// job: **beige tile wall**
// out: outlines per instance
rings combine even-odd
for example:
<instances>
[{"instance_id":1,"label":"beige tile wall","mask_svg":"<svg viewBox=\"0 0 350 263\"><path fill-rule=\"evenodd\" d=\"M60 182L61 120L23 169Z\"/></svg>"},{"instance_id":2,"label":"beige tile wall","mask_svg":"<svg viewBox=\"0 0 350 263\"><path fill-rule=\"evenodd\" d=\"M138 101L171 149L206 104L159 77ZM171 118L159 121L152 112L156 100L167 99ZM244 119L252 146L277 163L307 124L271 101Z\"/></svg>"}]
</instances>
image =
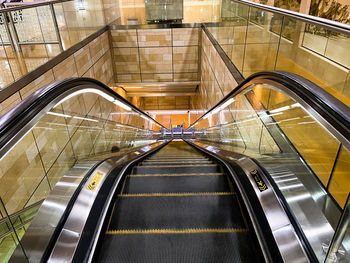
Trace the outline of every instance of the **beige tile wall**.
<instances>
[{"instance_id":1,"label":"beige tile wall","mask_svg":"<svg viewBox=\"0 0 350 263\"><path fill-rule=\"evenodd\" d=\"M94 40L77 51L72 55L64 60L24 87L18 92L0 103L0 116L2 116L23 99L25 98L40 88L54 81L74 77L88 77L97 79L106 84L112 84L114 79L113 74L113 66L109 38L109 32L105 32Z\"/></svg>"},{"instance_id":2,"label":"beige tile wall","mask_svg":"<svg viewBox=\"0 0 350 263\"><path fill-rule=\"evenodd\" d=\"M231 73L228 69L221 57L204 32L202 32L201 37L201 59L200 63L201 69L200 80L200 84L197 96L192 97L191 105L193 109L200 109L209 110L216 104L226 95L238 85ZM196 118L191 117L194 121Z\"/></svg>"},{"instance_id":3,"label":"beige tile wall","mask_svg":"<svg viewBox=\"0 0 350 263\"><path fill-rule=\"evenodd\" d=\"M199 70L198 66L199 60L199 42L200 28L175 28L173 29L143 29L111 30L115 74L116 72L115 81L119 83L142 82L169 82L194 81L198 80L199 74Z\"/></svg>"}]
</instances>

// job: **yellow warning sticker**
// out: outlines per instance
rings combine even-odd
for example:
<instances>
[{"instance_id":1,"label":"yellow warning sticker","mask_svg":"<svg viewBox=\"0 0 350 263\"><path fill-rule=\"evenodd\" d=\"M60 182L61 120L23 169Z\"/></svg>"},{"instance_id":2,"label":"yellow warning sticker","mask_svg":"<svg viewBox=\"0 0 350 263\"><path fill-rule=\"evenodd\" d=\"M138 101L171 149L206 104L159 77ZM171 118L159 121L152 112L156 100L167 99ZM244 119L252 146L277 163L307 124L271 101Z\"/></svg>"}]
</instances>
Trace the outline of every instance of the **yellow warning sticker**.
<instances>
[{"instance_id":1,"label":"yellow warning sticker","mask_svg":"<svg viewBox=\"0 0 350 263\"><path fill-rule=\"evenodd\" d=\"M105 173L98 171L96 173L90 181L87 187L86 188L91 191L94 191L102 178L103 177Z\"/></svg>"},{"instance_id":2,"label":"yellow warning sticker","mask_svg":"<svg viewBox=\"0 0 350 263\"><path fill-rule=\"evenodd\" d=\"M257 170L254 170L249 173L253 176L253 177L257 185L258 189L259 189L261 193L262 192L268 189L267 185L265 183L260 176Z\"/></svg>"}]
</instances>

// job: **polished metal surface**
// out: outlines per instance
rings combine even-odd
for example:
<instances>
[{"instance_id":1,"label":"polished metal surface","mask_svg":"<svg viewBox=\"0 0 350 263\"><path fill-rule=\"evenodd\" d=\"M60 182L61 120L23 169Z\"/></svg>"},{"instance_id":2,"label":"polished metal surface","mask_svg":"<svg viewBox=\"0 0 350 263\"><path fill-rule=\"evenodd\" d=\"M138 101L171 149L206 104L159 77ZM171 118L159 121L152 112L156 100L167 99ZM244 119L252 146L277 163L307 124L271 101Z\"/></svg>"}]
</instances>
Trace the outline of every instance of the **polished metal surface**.
<instances>
[{"instance_id":1,"label":"polished metal surface","mask_svg":"<svg viewBox=\"0 0 350 263\"><path fill-rule=\"evenodd\" d=\"M271 164L265 165L263 160L264 167L269 173L279 187L279 188L295 215L317 257L321 263L325 258L325 254L322 248L321 244L333 238L334 230L321 209L322 205L317 204L327 197L327 193L320 187L315 186L310 192L309 186L315 185L314 177L309 173L298 173L299 175L284 167L282 165L276 158L275 164ZM339 210L332 212L338 214L340 216ZM316 196L319 200L314 200ZM311 182L307 180L311 178ZM290 158L291 163L292 158Z\"/></svg>"},{"instance_id":2,"label":"polished metal surface","mask_svg":"<svg viewBox=\"0 0 350 263\"><path fill-rule=\"evenodd\" d=\"M237 163L244 171L251 184L254 189L255 193L258 198L263 209L281 254L285 262L310 262L310 261L299 239L290 220L278 198L272 186L256 163L247 157L236 156L230 152L223 150L219 148L194 141L190 141L191 143L220 158L228 159L229 161ZM253 178L250 174L254 170L258 171L260 175L268 187L265 191L261 192ZM251 215L255 211L249 211L249 207L247 204L248 213ZM259 222L255 222L255 224L259 224ZM241 188L240 191L244 191ZM251 216L251 219L255 218Z\"/></svg>"},{"instance_id":3,"label":"polished metal surface","mask_svg":"<svg viewBox=\"0 0 350 263\"><path fill-rule=\"evenodd\" d=\"M289 17L298 19L308 23L314 24L332 30L336 31L341 33L350 34L350 25L318 17L300 13L280 8L265 5L250 1L244 0L232 0L230 1L245 5L250 6L270 12L280 14Z\"/></svg>"},{"instance_id":4,"label":"polished metal surface","mask_svg":"<svg viewBox=\"0 0 350 263\"><path fill-rule=\"evenodd\" d=\"M59 236L57 240L48 262L71 262L83 231L86 221L90 215L90 211L95 200L105 180L111 171L116 167L124 164L128 166L134 161L136 161L145 154L155 149L163 144L162 142L158 142L151 145L145 146L128 154L121 156L113 157L105 161L96 167L83 187L78 196ZM100 221L101 223L98 230L100 232L104 218L105 218L113 193L120 181L123 172L121 172L110 193L108 201L104 204L105 208L103 215L92 215L95 216L100 216ZM96 176L101 177L93 190L89 186ZM97 237L95 237L95 242L92 250L94 250L97 241ZM92 258L93 251L88 252Z\"/></svg>"},{"instance_id":5,"label":"polished metal surface","mask_svg":"<svg viewBox=\"0 0 350 263\"><path fill-rule=\"evenodd\" d=\"M41 206L36 216L30 225L26 233L21 240L22 246L30 262L40 262L44 252L62 216L65 211L70 200L73 194L81 182L93 165L99 161L84 161L76 164L66 173L56 185L47 198ZM18 245L15 251L11 258L10 262L19 262L23 260L21 247Z\"/></svg>"}]
</instances>

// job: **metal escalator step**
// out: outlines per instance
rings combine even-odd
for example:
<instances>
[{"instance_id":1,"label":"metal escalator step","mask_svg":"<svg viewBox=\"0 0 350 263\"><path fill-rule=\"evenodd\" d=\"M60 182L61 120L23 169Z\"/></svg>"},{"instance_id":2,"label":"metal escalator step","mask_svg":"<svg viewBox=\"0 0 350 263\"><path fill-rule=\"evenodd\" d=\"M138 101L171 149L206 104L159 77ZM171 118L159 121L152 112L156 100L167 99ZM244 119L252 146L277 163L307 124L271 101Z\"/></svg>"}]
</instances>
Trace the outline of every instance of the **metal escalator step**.
<instances>
[{"instance_id":1,"label":"metal escalator step","mask_svg":"<svg viewBox=\"0 0 350 263\"><path fill-rule=\"evenodd\" d=\"M127 176L130 177L146 177L161 176L159 177L168 176L178 176L176 177L183 176L204 176L219 175L223 175L225 174L220 172L218 173L190 173L172 174L132 174Z\"/></svg>"},{"instance_id":2,"label":"metal escalator step","mask_svg":"<svg viewBox=\"0 0 350 263\"><path fill-rule=\"evenodd\" d=\"M213 161L209 160L177 160L175 161L144 161L143 160L142 165L162 165L179 164L213 164Z\"/></svg>"},{"instance_id":3,"label":"metal escalator step","mask_svg":"<svg viewBox=\"0 0 350 263\"><path fill-rule=\"evenodd\" d=\"M222 176L212 175L210 176L204 175L200 176L153 176L155 177L145 176L127 177L123 192L124 193L149 193L186 192L226 192L230 191L226 176Z\"/></svg>"},{"instance_id":4,"label":"metal escalator step","mask_svg":"<svg viewBox=\"0 0 350 263\"><path fill-rule=\"evenodd\" d=\"M110 230L105 233L108 235L124 235L143 234L188 234L209 233L237 233L248 232L250 231L246 228L217 228L213 229L207 228L193 228L189 229L156 229L134 230Z\"/></svg>"},{"instance_id":5,"label":"metal escalator step","mask_svg":"<svg viewBox=\"0 0 350 263\"><path fill-rule=\"evenodd\" d=\"M190 263L237 262L235 263L246 262L251 262L258 263L263 262L261 255L255 251L254 246L251 246L252 242L248 233L234 233L210 233L188 234L148 234L126 235L106 235L99 259L99 262L121 262L125 263L129 262L138 263L145 262Z\"/></svg>"},{"instance_id":6,"label":"metal escalator step","mask_svg":"<svg viewBox=\"0 0 350 263\"><path fill-rule=\"evenodd\" d=\"M220 172L220 168L218 165L214 164L200 164L196 165L163 165L141 166L137 166L133 168L133 170L132 174L159 174L163 173L167 174L176 173L211 173Z\"/></svg>"},{"instance_id":7,"label":"metal escalator step","mask_svg":"<svg viewBox=\"0 0 350 263\"><path fill-rule=\"evenodd\" d=\"M183 165L200 165L215 164L211 161L204 161L200 162L196 161L187 162L183 162L177 161L179 162L157 162L147 163L143 162L138 165L141 166L154 166L171 165L178 165L176 166Z\"/></svg>"},{"instance_id":8,"label":"metal escalator step","mask_svg":"<svg viewBox=\"0 0 350 263\"><path fill-rule=\"evenodd\" d=\"M147 194L121 195L116 199L116 205L109 223L108 230L135 230L158 229L183 229L202 228L206 229L229 228L247 229L247 225L239 205L238 200L235 194L229 193L158 193L156 194Z\"/></svg>"},{"instance_id":9,"label":"metal escalator step","mask_svg":"<svg viewBox=\"0 0 350 263\"><path fill-rule=\"evenodd\" d=\"M182 158L186 159L201 158L208 158L205 156L200 154L184 155L173 155L175 154L167 155L162 153L158 155L153 155L149 158L152 159L165 159L169 158L174 159Z\"/></svg>"},{"instance_id":10,"label":"metal escalator step","mask_svg":"<svg viewBox=\"0 0 350 263\"><path fill-rule=\"evenodd\" d=\"M208 160L208 158L197 156L194 156L190 157L164 157L160 158L159 156L159 158L151 157L146 160L164 161L168 161L170 160L174 161L179 160Z\"/></svg>"}]
</instances>

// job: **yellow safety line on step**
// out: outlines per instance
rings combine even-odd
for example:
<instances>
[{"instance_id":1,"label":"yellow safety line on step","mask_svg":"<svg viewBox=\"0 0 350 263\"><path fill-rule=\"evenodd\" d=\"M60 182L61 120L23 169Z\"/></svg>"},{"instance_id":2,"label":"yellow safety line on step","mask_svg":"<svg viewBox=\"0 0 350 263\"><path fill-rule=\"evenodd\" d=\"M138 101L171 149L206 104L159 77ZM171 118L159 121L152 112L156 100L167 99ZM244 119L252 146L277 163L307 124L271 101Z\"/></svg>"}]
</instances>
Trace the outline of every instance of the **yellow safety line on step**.
<instances>
[{"instance_id":1,"label":"yellow safety line on step","mask_svg":"<svg viewBox=\"0 0 350 263\"><path fill-rule=\"evenodd\" d=\"M191 160L178 159L180 160L146 160L142 162L145 163L186 163L197 162L195 163L202 162L213 162L211 161L206 159L202 160L195 160L189 159Z\"/></svg>"},{"instance_id":2,"label":"yellow safety line on step","mask_svg":"<svg viewBox=\"0 0 350 263\"><path fill-rule=\"evenodd\" d=\"M182 156L174 157L169 157L171 156L167 157L157 158L152 157L147 160L171 160L184 159L188 160L195 159L208 159L204 157L180 157Z\"/></svg>"},{"instance_id":3,"label":"yellow safety line on step","mask_svg":"<svg viewBox=\"0 0 350 263\"><path fill-rule=\"evenodd\" d=\"M127 194L119 194L118 197L173 197L192 196L222 196L235 195L235 193L233 192L199 192L201 193L196 192L192 193L188 192L184 193L147 193Z\"/></svg>"},{"instance_id":4,"label":"yellow safety line on step","mask_svg":"<svg viewBox=\"0 0 350 263\"><path fill-rule=\"evenodd\" d=\"M188 229L148 229L136 230L138 229L132 230L133 229L127 230L110 230L106 231L106 234L112 235L129 234L183 234L204 233L227 233L244 232L248 232L248 229L242 228L217 228L219 229L211 228L213 229L209 228L199 229L192 228Z\"/></svg>"},{"instance_id":5,"label":"yellow safety line on step","mask_svg":"<svg viewBox=\"0 0 350 263\"><path fill-rule=\"evenodd\" d=\"M189 173L187 174L138 174L128 175L128 177L168 177L175 176L173 177L182 176L218 176L225 175L222 173Z\"/></svg>"},{"instance_id":6,"label":"yellow safety line on step","mask_svg":"<svg viewBox=\"0 0 350 263\"><path fill-rule=\"evenodd\" d=\"M208 164L206 165L202 164L200 165L156 165L138 166L137 168L143 167L150 168L154 168L171 167L215 167L218 165L216 164Z\"/></svg>"}]
</instances>

